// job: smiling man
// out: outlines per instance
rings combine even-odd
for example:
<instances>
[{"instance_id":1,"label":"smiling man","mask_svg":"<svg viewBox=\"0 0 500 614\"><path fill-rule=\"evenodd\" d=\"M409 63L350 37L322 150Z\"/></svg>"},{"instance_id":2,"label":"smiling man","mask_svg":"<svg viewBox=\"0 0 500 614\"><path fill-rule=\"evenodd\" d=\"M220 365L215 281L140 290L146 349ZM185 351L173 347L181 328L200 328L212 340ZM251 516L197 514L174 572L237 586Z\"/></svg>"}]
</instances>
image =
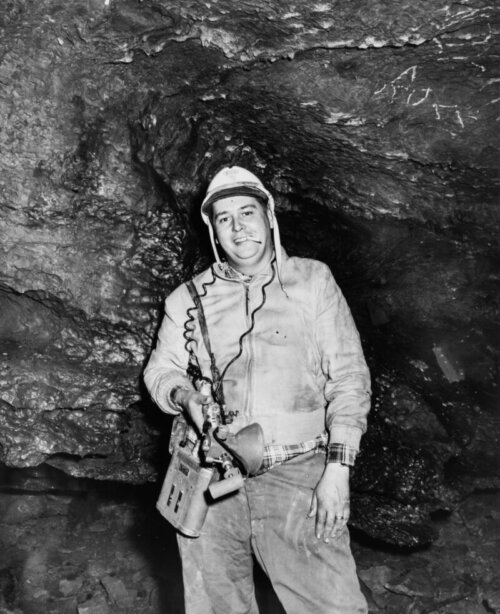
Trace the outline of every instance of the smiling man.
<instances>
[{"instance_id":1,"label":"smiling man","mask_svg":"<svg viewBox=\"0 0 500 614\"><path fill-rule=\"evenodd\" d=\"M356 327L344 298L326 265L315 260L287 256L281 245L273 197L256 176L241 167L222 168L210 184L200 212L208 228L216 262L193 279L204 310L213 355L219 368L226 410L236 413L229 430L235 432L256 421L264 433L265 452L261 467L239 491L211 503L199 538L178 537L183 569L186 614L258 613L253 584L253 556L269 577L284 608L289 614L364 614L368 610L357 580L346 523L349 517L349 470L355 461L370 405L370 379ZM164 320L145 372L145 382L154 400L164 412L181 414L201 431L205 396L195 389L186 372L193 357L205 378L212 377L210 357L188 288L183 284L166 299Z\"/></svg>"}]
</instances>

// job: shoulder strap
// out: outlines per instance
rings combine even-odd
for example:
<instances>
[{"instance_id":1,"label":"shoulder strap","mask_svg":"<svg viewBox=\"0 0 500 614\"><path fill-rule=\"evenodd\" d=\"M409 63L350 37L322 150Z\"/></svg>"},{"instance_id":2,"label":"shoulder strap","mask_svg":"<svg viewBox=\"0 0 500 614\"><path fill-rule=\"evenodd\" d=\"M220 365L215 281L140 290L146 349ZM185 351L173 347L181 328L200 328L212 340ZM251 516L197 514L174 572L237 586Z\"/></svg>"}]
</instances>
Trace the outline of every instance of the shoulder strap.
<instances>
[{"instance_id":1,"label":"shoulder strap","mask_svg":"<svg viewBox=\"0 0 500 614\"><path fill-rule=\"evenodd\" d=\"M207 324L201 299L195 285L191 279L186 284L195 305L198 311L198 314L201 332L211 363L211 371L213 384L215 390L219 389L220 373L217 367L214 354L213 354L210 341Z\"/></svg>"}]
</instances>

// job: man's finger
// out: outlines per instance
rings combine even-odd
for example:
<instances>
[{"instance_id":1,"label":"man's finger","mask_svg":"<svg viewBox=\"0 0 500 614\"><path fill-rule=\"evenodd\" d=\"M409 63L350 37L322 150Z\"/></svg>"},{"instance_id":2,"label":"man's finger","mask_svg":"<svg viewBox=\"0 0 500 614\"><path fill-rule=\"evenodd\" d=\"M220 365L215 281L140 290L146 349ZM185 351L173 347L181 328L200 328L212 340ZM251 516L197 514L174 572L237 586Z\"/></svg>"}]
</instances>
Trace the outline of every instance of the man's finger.
<instances>
[{"instance_id":1,"label":"man's finger","mask_svg":"<svg viewBox=\"0 0 500 614\"><path fill-rule=\"evenodd\" d=\"M344 512L340 512L335 515L334 525L332 533L333 537L338 537L343 530L347 523L348 519L348 515Z\"/></svg>"},{"instance_id":2,"label":"man's finger","mask_svg":"<svg viewBox=\"0 0 500 614\"><path fill-rule=\"evenodd\" d=\"M202 433L204 420L202 406L197 400L193 399L188 405L187 412L192 421L201 434Z\"/></svg>"},{"instance_id":3,"label":"man's finger","mask_svg":"<svg viewBox=\"0 0 500 614\"><path fill-rule=\"evenodd\" d=\"M326 518L324 525L324 539L325 543L329 543L329 538L332 536L335 522L335 518L333 514L331 513L327 513Z\"/></svg>"},{"instance_id":4,"label":"man's finger","mask_svg":"<svg viewBox=\"0 0 500 614\"><path fill-rule=\"evenodd\" d=\"M316 514L315 530L317 539L321 539L324 533L324 528L326 517L326 513L323 507L318 507Z\"/></svg>"},{"instance_id":5,"label":"man's finger","mask_svg":"<svg viewBox=\"0 0 500 614\"><path fill-rule=\"evenodd\" d=\"M314 492L312 498L311 502L310 509L308 513L308 518L309 518L313 517L316 513L317 507L317 500L316 495Z\"/></svg>"},{"instance_id":6,"label":"man's finger","mask_svg":"<svg viewBox=\"0 0 500 614\"><path fill-rule=\"evenodd\" d=\"M348 521L350 517L350 503L349 499L344 499L342 502L342 511L341 516L344 526Z\"/></svg>"}]
</instances>

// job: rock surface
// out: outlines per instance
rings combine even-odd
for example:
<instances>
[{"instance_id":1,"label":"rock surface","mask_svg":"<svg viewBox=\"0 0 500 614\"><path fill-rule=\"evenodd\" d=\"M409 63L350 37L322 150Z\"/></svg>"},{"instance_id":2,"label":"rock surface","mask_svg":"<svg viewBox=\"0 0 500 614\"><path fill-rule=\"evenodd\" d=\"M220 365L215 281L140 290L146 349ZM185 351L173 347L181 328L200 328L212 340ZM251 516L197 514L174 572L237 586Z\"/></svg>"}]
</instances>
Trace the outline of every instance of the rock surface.
<instances>
[{"instance_id":1,"label":"rock surface","mask_svg":"<svg viewBox=\"0 0 500 614\"><path fill-rule=\"evenodd\" d=\"M374 407L353 482L357 503L352 525L379 539L403 545L419 545L435 538L431 514L452 509L463 496L477 488L498 487L499 443L497 375L499 350L498 309L498 71L500 8L492 1L470 0L455 4L442 1L388 2L365 0L307 3L153 0L19 0L0 7L1 48L0 135L0 461L15 468L49 463L75 476L139 483L155 480L164 469L168 420L152 407L139 380L160 319L162 298L208 259L208 251L196 211L208 180L220 166L235 163L248 166L262 177L275 193L284 243L290 253L318 258L329 264L348 299L361 333L374 380Z\"/></svg>"}]
</instances>

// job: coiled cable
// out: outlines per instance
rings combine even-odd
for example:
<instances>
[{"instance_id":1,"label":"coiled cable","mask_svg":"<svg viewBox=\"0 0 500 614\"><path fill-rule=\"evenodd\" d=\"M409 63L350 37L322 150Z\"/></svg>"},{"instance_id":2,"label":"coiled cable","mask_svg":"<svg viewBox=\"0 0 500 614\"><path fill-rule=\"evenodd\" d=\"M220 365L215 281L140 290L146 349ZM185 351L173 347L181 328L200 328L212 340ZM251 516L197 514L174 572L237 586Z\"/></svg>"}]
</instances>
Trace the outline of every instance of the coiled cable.
<instances>
[{"instance_id":1,"label":"coiled cable","mask_svg":"<svg viewBox=\"0 0 500 614\"><path fill-rule=\"evenodd\" d=\"M190 344L194 343L194 339L191 336L195 329L194 323L195 321L195 317L193 312L197 310L196 304L194 304L186 310L187 318L184 323L183 337L185 340L184 347L189 356L188 373L193 379L201 379L203 376L200 364L198 358ZM216 278L212 265L211 269L212 275L212 280L207 282L202 282L202 292L200 295L200 299L206 296L208 292L208 287L214 284L216 280Z\"/></svg>"}]
</instances>

